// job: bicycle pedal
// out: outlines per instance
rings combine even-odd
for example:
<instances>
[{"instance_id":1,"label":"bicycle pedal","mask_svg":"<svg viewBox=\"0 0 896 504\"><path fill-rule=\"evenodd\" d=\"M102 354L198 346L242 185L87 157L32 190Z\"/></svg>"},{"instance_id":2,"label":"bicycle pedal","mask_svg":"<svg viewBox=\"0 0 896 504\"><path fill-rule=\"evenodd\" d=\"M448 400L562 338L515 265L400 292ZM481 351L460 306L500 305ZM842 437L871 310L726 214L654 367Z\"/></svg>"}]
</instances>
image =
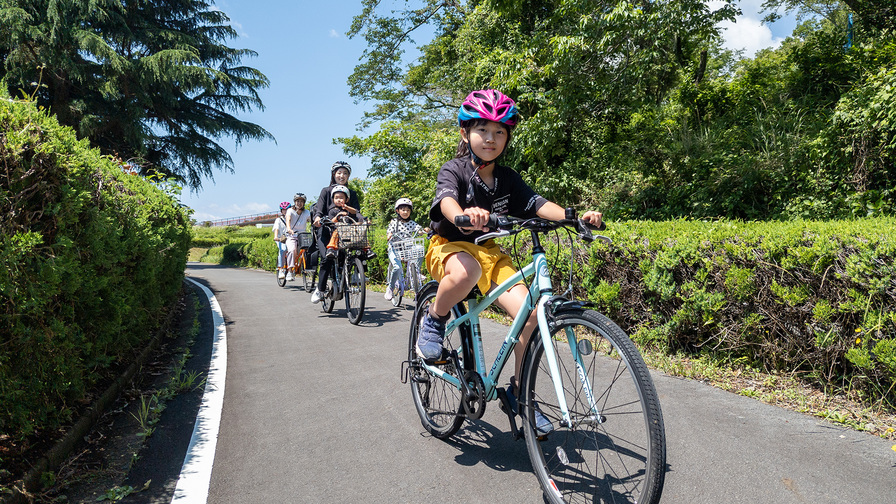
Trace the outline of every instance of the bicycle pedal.
<instances>
[{"instance_id":1,"label":"bicycle pedal","mask_svg":"<svg viewBox=\"0 0 896 504\"><path fill-rule=\"evenodd\" d=\"M523 432L518 426L516 420L516 414L513 410L509 401L506 390L502 387L498 387L496 390L499 400L499 408L507 415L510 425L512 438L515 440L520 440L523 436Z\"/></svg>"}]
</instances>

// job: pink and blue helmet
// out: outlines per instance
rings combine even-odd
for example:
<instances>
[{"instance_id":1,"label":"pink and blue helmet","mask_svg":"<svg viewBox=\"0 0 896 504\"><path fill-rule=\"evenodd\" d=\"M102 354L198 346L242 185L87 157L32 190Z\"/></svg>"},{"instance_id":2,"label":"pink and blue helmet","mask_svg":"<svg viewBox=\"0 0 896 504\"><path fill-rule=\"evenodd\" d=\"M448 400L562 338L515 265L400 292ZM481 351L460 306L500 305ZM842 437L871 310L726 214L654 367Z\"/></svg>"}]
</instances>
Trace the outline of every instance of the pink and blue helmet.
<instances>
[{"instance_id":1,"label":"pink and blue helmet","mask_svg":"<svg viewBox=\"0 0 896 504\"><path fill-rule=\"evenodd\" d=\"M493 89L472 91L463 102L458 113L458 123L462 126L465 121L476 119L484 119L504 124L508 126L514 126L518 122L520 115L513 100L499 91Z\"/></svg>"},{"instance_id":2,"label":"pink and blue helmet","mask_svg":"<svg viewBox=\"0 0 896 504\"><path fill-rule=\"evenodd\" d=\"M286 210L290 208L291 207L291 203L287 202L282 202L280 205L280 209L282 210Z\"/></svg>"}]
</instances>

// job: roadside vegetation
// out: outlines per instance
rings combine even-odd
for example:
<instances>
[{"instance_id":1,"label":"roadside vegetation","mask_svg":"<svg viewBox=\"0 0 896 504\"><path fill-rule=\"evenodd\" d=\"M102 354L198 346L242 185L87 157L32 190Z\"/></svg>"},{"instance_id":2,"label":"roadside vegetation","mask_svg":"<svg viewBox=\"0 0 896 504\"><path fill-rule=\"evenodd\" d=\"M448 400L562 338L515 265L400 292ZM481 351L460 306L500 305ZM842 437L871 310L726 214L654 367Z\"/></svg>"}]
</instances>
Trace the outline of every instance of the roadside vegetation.
<instances>
[{"instance_id":1,"label":"roadside vegetation","mask_svg":"<svg viewBox=\"0 0 896 504\"><path fill-rule=\"evenodd\" d=\"M0 491L28 465L24 456L46 448L109 386L147 345L165 319L180 290L191 233L188 210L178 204L179 187L156 177L144 178L129 171L124 161L102 154L31 102L11 100L0 93L0 165L6 167L0 175L0 343Z\"/></svg>"}]
</instances>

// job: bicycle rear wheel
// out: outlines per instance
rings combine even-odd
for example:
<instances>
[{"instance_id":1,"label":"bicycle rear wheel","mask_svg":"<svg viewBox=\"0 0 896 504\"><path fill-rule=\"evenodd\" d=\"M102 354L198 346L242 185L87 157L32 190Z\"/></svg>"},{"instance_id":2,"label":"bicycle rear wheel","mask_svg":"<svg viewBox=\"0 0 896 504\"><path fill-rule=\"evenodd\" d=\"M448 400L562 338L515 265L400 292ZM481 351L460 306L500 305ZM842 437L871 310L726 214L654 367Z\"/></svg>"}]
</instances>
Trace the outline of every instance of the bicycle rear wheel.
<instances>
[{"instance_id":1,"label":"bicycle rear wheel","mask_svg":"<svg viewBox=\"0 0 896 504\"><path fill-rule=\"evenodd\" d=\"M410 330L408 357L409 363L409 380L415 407L425 429L438 439L446 439L455 434L461 427L464 421L464 413L461 390L452 384L428 372L421 366L422 361L416 352L416 344L423 317L436 295L438 284L430 283L422 292L418 293L416 306ZM455 377L460 375L451 360L441 361L435 365L444 372ZM444 348L453 349L455 344L460 348L460 329L445 337Z\"/></svg>"},{"instance_id":2,"label":"bicycle rear wheel","mask_svg":"<svg viewBox=\"0 0 896 504\"><path fill-rule=\"evenodd\" d=\"M316 268L309 267L307 264L307 256L303 256L303 269L302 271L303 285L306 292L312 292L315 286L316 280Z\"/></svg>"},{"instance_id":3,"label":"bicycle rear wheel","mask_svg":"<svg viewBox=\"0 0 896 504\"><path fill-rule=\"evenodd\" d=\"M571 419L571 426L561 425L561 414L541 337L537 330L531 340L522 374L522 395L523 429L532 465L546 498L552 503L633 502L651 504L659 502L664 483L666 450L663 420L657 395L648 370L639 352L625 333L605 316L591 310L575 310L556 315L549 340L557 357L558 369ZM535 432L531 405L536 401L544 415L553 423L555 430L540 443ZM590 385L592 401L583 384L583 376ZM577 367L573 349L580 359L581 368Z\"/></svg>"},{"instance_id":4,"label":"bicycle rear wheel","mask_svg":"<svg viewBox=\"0 0 896 504\"><path fill-rule=\"evenodd\" d=\"M366 280L362 261L356 257L348 257L346 261L344 278L345 286L345 298L347 314L350 322L355 325L359 324L364 314L366 295Z\"/></svg>"}]
</instances>

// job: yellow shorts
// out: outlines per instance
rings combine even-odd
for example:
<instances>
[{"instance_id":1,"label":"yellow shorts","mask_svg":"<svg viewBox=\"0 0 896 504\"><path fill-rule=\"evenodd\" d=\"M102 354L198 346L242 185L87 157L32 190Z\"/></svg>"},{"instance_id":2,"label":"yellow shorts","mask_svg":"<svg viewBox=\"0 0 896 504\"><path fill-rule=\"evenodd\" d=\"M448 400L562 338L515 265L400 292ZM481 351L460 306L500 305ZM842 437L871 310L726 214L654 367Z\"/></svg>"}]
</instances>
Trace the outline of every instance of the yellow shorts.
<instances>
[{"instance_id":1,"label":"yellow shorts","mask_svg":"<svg viewBox=\"0 0 896 504\"><path fill-rule=\"evenodd\" d=\"M477 282L477 286L483 295L490 290L492 283L499 284L508 279L516 273L510 257L502 252L494 240L489 240L480 245L468 242L460 241L449 242L443 237L436 235L430 241L430 245L426 255L426 265L433 278L437 281L441 281L445 273L444 264L448 257L459 252L466 252L478 261L482 269L481 276Z\"/></svg>"}]
</instances>

